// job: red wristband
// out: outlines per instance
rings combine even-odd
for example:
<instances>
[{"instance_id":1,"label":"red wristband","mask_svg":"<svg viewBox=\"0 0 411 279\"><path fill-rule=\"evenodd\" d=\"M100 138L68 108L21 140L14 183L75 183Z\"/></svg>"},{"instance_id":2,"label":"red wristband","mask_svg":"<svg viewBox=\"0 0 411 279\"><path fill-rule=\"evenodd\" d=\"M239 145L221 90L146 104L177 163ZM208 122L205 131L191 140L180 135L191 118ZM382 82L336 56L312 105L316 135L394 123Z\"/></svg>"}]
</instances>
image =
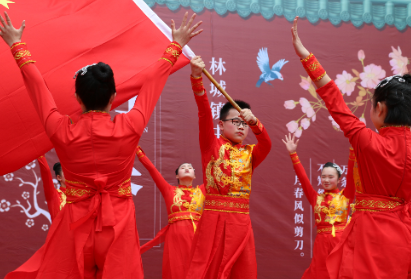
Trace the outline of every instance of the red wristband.
<instances>
[{"instance_id":1,"label":"red wristband","mask_svg":"<svg viewBox=\"0 0 411 279\"><path fill-rule=\"evenodd\" d=\"M292 153L291 152L290 156L293 163L293 165L295 165L299 163L300 163L299 157L298 156L296 152Z\"/></svg>"},{"instance_id":2,"label":"red wristband","mask_svg":"<svg viewBox=\"0 0 411 279\"><path fill-rule=\"evenodd\" d=\"M182 47L176 42L174 41L170 43L170 44L167 48L161 59L168 61L171 65L174 65L177 61L182 52Z\"/></svg>"},{"instance_id":3,"label":"red wristband","mask_svg":"<svg viewBox=\"0 0 411 279\"><path fill-rule=\"evenodd\" d=\"M138 156L138 160L139 159L145 156L145 154L141 148L139 145L136 151L136 155Z\"/></svg>"},{"instance_id":4,"label":"red wristband","mask_svg":"<svg viewBox=\"0 0 411 279\"><path fill-rule=\"evenodd\" d=\"M311 80L315 82L320 80L325 76L326 72L316 58L311 52L310 55L306 58L301 60L302 64L309 76L310 76Z\"/></svg>"},{"instance_id":5,"label":"red wristband","mask_svg":"<svg viewBox=\"0 0 411 279\"><path fill-rule=\"evenodd\" d=\"M26 43L18 42L19 43L14 43L11 47L11 49L13 56L15 59L19 67L20 68L26 64L29 63L33 63L36 61L32 60L31 53L28 51Z\"/></svg>"},{"instance_id":6,"label":"red wristband","mask_svg":"<svg viewBox=\"0 0 411 279\"><path fill-rule=\"evenodd\" d=\"M255 135L261 134L263 130L264 127L263 126L260 121L259 121L257 117L256 120L257 120L256 123L253 125L251 125L249 126Z\"/></svg>"},{"instance_id":7,"label":"red wristband","mask_svg":"<svg viewBox=\"0 0 411 279\"><path fill-rule=\"evenodd\" d=\"M199 94L197 93L202 93L205 89L203 83L203 81L202 76L196 78L191 75L190 74L191 85L192 83L192 88L193 92Z\"/></svg>"}]
</instances>

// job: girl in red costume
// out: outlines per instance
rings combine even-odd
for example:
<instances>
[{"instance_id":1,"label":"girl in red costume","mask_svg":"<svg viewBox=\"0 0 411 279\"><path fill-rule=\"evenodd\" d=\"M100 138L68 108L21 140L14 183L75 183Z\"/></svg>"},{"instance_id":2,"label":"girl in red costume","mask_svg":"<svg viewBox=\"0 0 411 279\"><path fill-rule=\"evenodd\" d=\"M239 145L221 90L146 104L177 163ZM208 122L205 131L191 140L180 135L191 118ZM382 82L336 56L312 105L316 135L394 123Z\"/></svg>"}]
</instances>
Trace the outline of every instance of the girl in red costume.
<instances>
[{"instance_id":1,"label":"girl in red costume","mask_svg":"<svg viewBox=\"0 0 411 279\"><path fill-rule=\"evenodd\" d=\"M43 183L43 186L47 203L47 204L52 221L54 221L57 215L66 203L66 195L61 190L55 189L50 169L47 163L45 156L40 156L37 160L39 164ZM56 163L53 168L56 173L58 169L56 167L57 163ZM60 175L57 175L57 177L62 175L61 166L60 164ZM65 183L63 181L59 183Z\"/></svg>"},{"instance_id":2,"label":"girl in red costume","mask_svg":"<svg viewBox=\"0 0 411 279\"><path fill-rule=\"evenodd\" d=\"M177 31L172 23L173 42L165 46L166 52L158 61L144 71L144 83L134 107L126 114L118 114L112 122L109 114L116 92L113 72L109 65L102 62L84 67L76 73L75 89L78 102L84 112L77 123L72 124L69 117L60 113L25 43L21 42L24 24L18 30L13 27L10 18L6 15L7 24L1 16L0 35L10 47L20 69L29 95L62 164L67 186L67 204L57 216L50 229L44 246L21 267L6 276L6 278L60 278L144 278L135 218L135 209L131 193L130 178L134 161L136 147L170 73L172 67L182 52L182 47L201 31L195 31L200 22L192 26L195 15L187 22L187 12L181 26Z\"/></svg>"},{"instance_id":3,"label":"girl in red costume","mask_svg":"<svg viewBox=\"0 0 411 279\"><path fill-rule=\"evenodd\" d=\"M400 279L411 278L411 220L410 216L411 184L411 75L387 77L377 85L373 96L370 117L379 134L373 129L368 129L347 107L337 85L331 80L313 54L308 51L302 44L297 32L297 24L298 18L296 18L292 29L293 43L297 54L302 60L303 65L318 88L317 92L324 101L331 115L338 124L352 145L358 164L359 177L361 181L362 193L356 193L355 211L338 244L327 259L327 268L332 279L341 278Z\"/></svg>"},{"instance_id":4,"label":"girl in red costume","mask_svg":"<svg viewBox=\"0 0 411 279\"><path fill-rule=\"evenodd\" d=\"M61 164L62 163L58 162L54 164L53 169L60 186L58 190L57 188L57 191L59 195L60 201L65 203L66 199L66 187L64 173L62 169Z\"/></svg>"},{"instance_id":5,"label":"girl in red costume","mask_svg":"<svg viewBox=\"0 0 411 279\"><path fill-rule=\"evenodd\" d=\"M329 278L327 269L325 263L327 257L340 240L344 229L346 225L349 211L349 204L353 201L354 192L352 186L341 191L337 188L342 172L341 168L337 165L329 162L324 165L321 175L321 184L325 192L319 195L313 188L309 180L296 152L297 146L299 140L295 141L295 136L290 134L283 141L290 155L293 165L295 171L303 188L304 193L313 208L317 227L317 234L314 245L314 252L310 267L306 270L302 278L306 279L313 278L320 278L325 279Z\"/></svg>"},{"instance_id":6,"label":"girl in red costume","mask_svg":"<svg viewBox=\"0 0 411 279\"><path fill-rule=\"evenodd\" d=\"M195 231L203 211L204 195L205 192L204 185L193 187L192 183L195 178L194 170L191 164L187 163L181 164L176 171L176 175L179 185L174 187L168 183L147 157L139 146L137 150L137 155L140 161L150 174L162 194L166 204L169 224L158 233L155 238L141 247L141 254L164 241L162 278L171 279L183 279L189 264L189 256Z\"/></svg>"}]
</instances>

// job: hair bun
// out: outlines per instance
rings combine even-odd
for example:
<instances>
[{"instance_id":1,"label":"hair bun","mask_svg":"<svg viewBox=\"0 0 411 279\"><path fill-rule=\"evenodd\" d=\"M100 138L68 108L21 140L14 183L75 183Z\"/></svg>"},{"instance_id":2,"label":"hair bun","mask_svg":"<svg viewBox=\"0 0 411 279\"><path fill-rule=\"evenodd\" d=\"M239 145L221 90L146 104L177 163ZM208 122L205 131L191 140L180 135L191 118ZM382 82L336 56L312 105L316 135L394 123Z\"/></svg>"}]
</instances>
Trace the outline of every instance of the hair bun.
<instances>
[{"instance_id":1,"label":"hair bun","mask_svg":"<svg viewBox=\"0 0 411 279\"><path fill-rule=\"evenodd\" d=\"M99 63L93 66L92 66L90 70L95 78L101 82L107 82L113 79L113 72L110 66L102 62L99 62Z\"/></svg>"},{"instance_id":2,"label":"hair bun","mask_svg":"<svg viewBox=\"0 0 411 279\"><path fill-rule=\"evenodd\" d=\"M409 74L405 74L405 76L404 74L402 78L406 80L408 84L409 83L410 85L411 81L411 75Z\"/></svg>"}]
</instances>

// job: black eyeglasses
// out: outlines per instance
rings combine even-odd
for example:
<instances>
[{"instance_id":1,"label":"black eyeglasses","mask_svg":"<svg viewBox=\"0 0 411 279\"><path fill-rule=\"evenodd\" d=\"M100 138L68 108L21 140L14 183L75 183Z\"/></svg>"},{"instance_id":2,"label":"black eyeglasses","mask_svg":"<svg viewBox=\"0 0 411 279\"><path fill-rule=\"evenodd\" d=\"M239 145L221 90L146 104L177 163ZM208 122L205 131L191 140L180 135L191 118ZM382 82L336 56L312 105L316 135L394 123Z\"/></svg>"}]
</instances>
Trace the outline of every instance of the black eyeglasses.
<instances>
[{"instance_id":1,"label":"black eyeglasses","mask_svg":"<svg viewBox=\"0 0 411 279\"><path fill-rule=\"evenodd\" d=\"M405 79L403 79L401 75L393 75L395 76L391 76L386 78L379 83L374 89L381 88L390 83L393 79L397 79L399 82L404 83L405 83Z\"/></svg>"},{"instance_id":2,"label":"black eyeglasses","mask_svg":"<svg viewBox=\"0 0 411 279\"><path fill-rule=\"evenodd\" d=\"M239 125L243 125L244 128L248 127L248 124L244 121L241 120L237 118L232 118L232 119L221 120L224 121L229 121L231 120L232 124L239 127L241 126Z\"/></svg>"}]
</instances>

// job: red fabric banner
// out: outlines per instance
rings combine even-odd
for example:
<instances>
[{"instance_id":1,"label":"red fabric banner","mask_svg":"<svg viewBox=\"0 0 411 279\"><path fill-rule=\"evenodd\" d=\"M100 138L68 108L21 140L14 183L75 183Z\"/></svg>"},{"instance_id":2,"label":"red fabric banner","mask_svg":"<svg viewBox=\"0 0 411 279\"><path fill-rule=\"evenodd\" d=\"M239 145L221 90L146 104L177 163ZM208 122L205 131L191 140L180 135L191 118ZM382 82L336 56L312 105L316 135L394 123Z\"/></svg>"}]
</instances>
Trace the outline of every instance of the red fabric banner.
<instances>
[{"instance_id":1,"label":"red fabric banner","mask_svg":"<svg viewBox=\"0 0 411 279\"><path fill-rule=\"evenodd\" d=\"M45 79L61 113L69 115L75 121L82 112L74 96L74 73L86 65L101 61L110 65L114 71L117 90L117 95L113 109L138 94L140 87L144 81L139 79L139 73L159 59L168 45L171 32L143 1L122 0L118 1L101 0L73 1L55 1L49 0L41 1L19 0L9 6L9 14L15 26L19 26L23 19L27 21L22 40L26 42L36 64ZM27 94L18 68L6 44L2 43L0 47L0 60L2 64L0 71L1 80L0 87L0 125L2 129L0 136L0 175L14 171L50 150L52 146L46 135ZM188 63L187 56L182 56L173 68L173 73ZM7 9L0 5L0 13ZM185 55L192 52L186 47Z\"/></svg>"}]
</instances>

